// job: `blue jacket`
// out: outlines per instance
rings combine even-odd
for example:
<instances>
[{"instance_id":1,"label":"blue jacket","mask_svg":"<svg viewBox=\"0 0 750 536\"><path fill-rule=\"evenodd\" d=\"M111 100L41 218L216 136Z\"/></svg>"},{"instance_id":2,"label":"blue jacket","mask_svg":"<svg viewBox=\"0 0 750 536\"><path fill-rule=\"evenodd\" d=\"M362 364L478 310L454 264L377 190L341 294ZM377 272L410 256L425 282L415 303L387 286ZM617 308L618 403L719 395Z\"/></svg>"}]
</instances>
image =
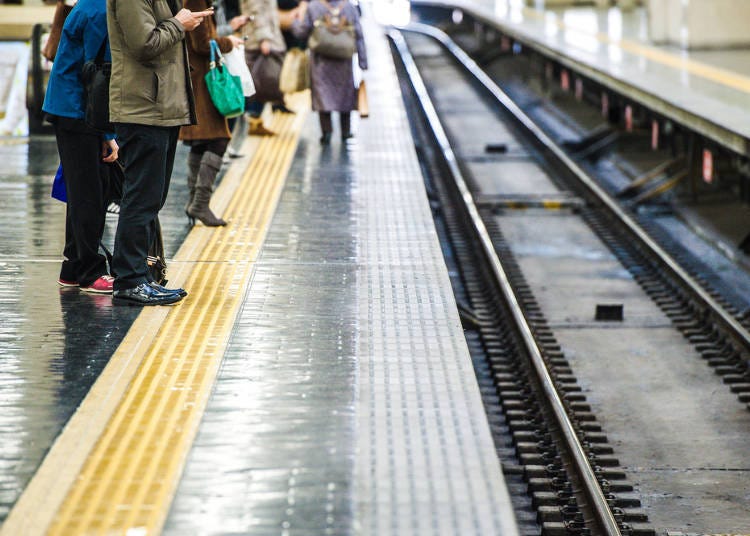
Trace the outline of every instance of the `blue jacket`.
<instances>
[{"instance_id":1,"label":"blue jacket","mask_svg":"<svg viewBox=\"0 0 750 536\"><path fill-rule=\"evenodd\" d=\"M83 65L86 61L95 59L101 46L107 35L106 0L79 0L65 21L57 53L51 70L42 111L53 115L77 119L84 119L83 85L81 75ZM104 55L104 61L112 61L108 43Z\"/></svg>"}]
</instances>

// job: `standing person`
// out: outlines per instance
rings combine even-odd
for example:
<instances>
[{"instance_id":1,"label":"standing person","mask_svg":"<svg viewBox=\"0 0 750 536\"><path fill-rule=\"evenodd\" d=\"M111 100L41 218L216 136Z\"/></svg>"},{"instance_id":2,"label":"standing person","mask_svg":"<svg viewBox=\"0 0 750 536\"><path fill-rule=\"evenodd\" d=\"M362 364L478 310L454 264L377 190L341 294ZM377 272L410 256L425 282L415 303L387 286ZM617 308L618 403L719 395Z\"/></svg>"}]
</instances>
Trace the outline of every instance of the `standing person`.
<instances>
[{"instance_id":1,"label":"standing person","mask_svg":"<svg viewBox=\"0 0 750 536\"><path fill-rule=\"evenodd\" d=\"M248 15L236 13L227 0L214 0L213 5L215 13L214 16L216 28L216 34L222 37L231 35L243 28L251 19Z\"/></svg>"},{"instance_id":2,"label":"standing person","mask_svg":"<svg viewBox=\"0 0 750 536\"><path fill-rule=\"evenodd\" d=\"M243 12L250 15L252 23L248 25L248 32L246 46L246 58L248 65L253 73L253 65L263 56L275 56L274 60L278 61L279 73L286 47L281 31L277 0L243 0ZM283 96L278 88L278 77L275 82L277 88L269 88L263 87L268 81L255 80L259 94L277 93L273 100L264 100L257 95L250 98L247 107L250 126L247 134L264 136L275 135L273 131L266 128L261 117L266 102L271 102L283 106Z\"/></svg>"},{"instance_id":3,"label":"standing person","mask_svg":"<svg viewBox=\"0 0 750 536\"><path fill-rule=\"evenodd\" d=\"M216 24L216 34L221 37L232 35L241 30L250 20L250 16L240 13L238 0L216 0L213 2L214 12L214 20ZM231 132L231 138L237 140L244 127L243 116L227 119L228 126ZM240 152L230 144L226 151L226 155L232 158L243 156Z\"/></svg>"},{"instance_id":4,"label":"standing person","mask_svg":"<svg viewBox=\"0 0 750 536\"><path fill-rule=\"evenodd\" d=\"M106 0L81 0L60 29L60 38L42 109L54 127L61 162L64 174L67 198L64 257L58 282L61 287L79 287L83 291L95 293L112 293L114 279L108 274L106 258L98 252L105 226L107 174L104 163L114 162L118 156L118 146L113 134L103 135L87 126L85 122L84 87L82 78L83 63L96 57L104 46L104 61L110 60L107 46Z\"/></svg>"},{"instance_id":5,"label":"standing person","mask_svg":"<svg viewBox=\"0 0 750 536\"><path fill-rule=\"evenodd\" d=\"M306 49L306 39L301 39L294 35L292 28L295 20L299 20L303 18L306 8L307 0L277 0L280 14L280 26L287 49L295 48Z\"/></svg>"},{"instance_id":6,"label":"standing person","mask_svg":"<svg viewBox=\"0 0 750 536\"><path fill-rule=\"evenodd\" d=\"M61 37L62 28L67 17L70 12L78 0L57 0L56 7L50 27L48 38L41 50L41 54L49 61L54 61Z\"/></svg>"},{"instance_id":7,"label":"standing person","mask_svg":"<svg viewBox=\"0 0 750 536\"><path fill-rule=\"evenodd\" d=\"M311 74L312 110L318 111L321 130L320 142L325 145L330 144L333 128L331 112L338 112L340 117L341 139L346 140L352 137L351 128L351 111L357 110L357 90L354 85L352 60L328 57L311 50ZM311 0L302 20L293 25L295 35L306 40L310 35L316 22L323 23L326 17L332 20L337 17L343 22L353 25L359 67L363 70L367 70L367 58L358 9L347 0Z\"/></svg>"},{"instance_id":8,"label":"standing person","mask_svg":"<svg viewBox=\"0 0 750 536\"><path fill-rule=\"evenodd\" d=\"M294 21L302 19L307 5L307 0L277 0L277 4L279 16L279 24L282 36L284 40L286 48L286 52L293 48L298 48L303 51L306 46L305 40L297 38L293 33L292 28ZM294 114L295 112L287 107L283 99L279 102L272 103L272 109L281 113Z\"/></svg>"},{"instance_id":9,"label":"standing person","mask_svg":"<svg viewBox=\"0 0 750 536\"><path fill-rule=\"evenodd\" d=\"M197 125L183 126L180 131L180 139L191 147L188 157L188 184L190 196L186 212L192 224L196 218L207 226L226 226L226 221L216 217L209 207L214 182L223 162L223 156L231 139L226 118L218 112L211 99L205 79L210 63L210 40L215 40L221 52L225 53L243 44L243 40L237 36L218 37L212 17L208 17L201 26L189 34L187 41L191 70L190 74L195 94L195 106L197 117ZM193 11L200 11L208 9L208 0L184 0L184 7Z\"/></svg>"},{"instance_id":10,"label":"standing person","mask_svg":"<svg viewBox=\"0 0 750 536\"><path fill-rule=\"evenodd\" d=\"M187 294L181 289L166 289L149 280L147 266L148 249L156 233L156 218L167 197L180 126L196 123L196 117L184 33L195 30L212 11L192 12L179 6L176 0L159 1L145 0L107 0L107 17L112 55L112 70L110 86L110 119L114 123L120 145L125 174L119 220L115 237L112 266L115 276L113 302L117 304L148 305L172 304L180 300Z\"/></svg>"}]
</instances>

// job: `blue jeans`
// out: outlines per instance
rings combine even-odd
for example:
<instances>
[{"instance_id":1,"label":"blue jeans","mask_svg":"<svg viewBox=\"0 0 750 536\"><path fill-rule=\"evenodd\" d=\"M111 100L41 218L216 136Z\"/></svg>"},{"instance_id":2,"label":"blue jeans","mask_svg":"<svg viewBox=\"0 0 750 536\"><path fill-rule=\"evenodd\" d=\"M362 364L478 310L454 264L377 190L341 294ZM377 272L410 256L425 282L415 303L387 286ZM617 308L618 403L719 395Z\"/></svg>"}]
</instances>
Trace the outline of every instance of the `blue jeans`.
<instances>
[{"instance_id":1,"label":"blue jeans","mask_svg":"<svg viewBox=\"0 0 750 536\"><path fill-rule=\"evenodd\" d=\"M245 111L252 117L257 118L261 116L265 103L254 100L252 97L250 97L245 99Z\"/></svg>"}]
</instances>

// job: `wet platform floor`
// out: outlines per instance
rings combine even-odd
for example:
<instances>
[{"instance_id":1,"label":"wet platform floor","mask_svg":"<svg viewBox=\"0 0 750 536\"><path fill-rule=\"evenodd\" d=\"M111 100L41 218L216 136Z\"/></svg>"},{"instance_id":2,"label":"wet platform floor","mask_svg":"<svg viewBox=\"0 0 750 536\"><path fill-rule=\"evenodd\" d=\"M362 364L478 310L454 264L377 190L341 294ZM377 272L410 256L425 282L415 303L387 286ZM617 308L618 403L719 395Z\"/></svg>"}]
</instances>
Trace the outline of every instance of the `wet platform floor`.
<instances>
[{"instance_id":1,"label":"wet platform floor","mask_svg":"<svg viewBox=\"0 0 750 536\"><path fill-rule=\"evenodd\" d=\"M180 475L153 470L144 478L140 468L162 466L152 460L183 459L171 450L171 436L192 428L192 423L161 430L161 423L176 423L177 416L138 425L154 409L196 407L199 401L184 404L182 392L201 397L179 380L163 385L160 365L138 367L148 379L136 380L118 408L117 433L88 433L96 444L83 471L67 470L85 461L61 455L88 452L73 435L97 415L112 411L88 404L103 388L115 362L139 331L125 335L139 310L112 307L110 299L60 291L56 285L63 239L64 206L48 197L57 161L52 138L2 146L2 157L16 162L0 179L12 194L4 199L0 224L16 226L0 247L0 262L7 262L8 278L0 290L11 298L2 302L4 316L19 317L6 336L19 344L1 349L8 366L0 379L3 410L0 419L1 532L30 524L68 535L70 526L102 527L101 532L159 530L171 503L164 533L185 534L206 526L238 534L516 534L515 519L490 433L440 247L387 42L374 24L366 27L373 73L367 75L373 117L358 125L355 143L319 147L317 122L311 116L303 127L293 162L266 238L248 231L262 227L256 222L236 223L215 233L208 250L259 245L251 255L199 255L193 238L208 230L198 228L189 234L182 208L185 202L185 149L181 146L167 204L161 215L168 260L175 254L174 279L192 292L177 314L164 313L195 332L200 324L208 334L200 345L186 343L178 355L155 343L144 353L179 373L182 365L221 340L202 319L200 311L216 311L223 300L201 299L203 281L180 279L187 264L202 264L195 277L209 279L208 273L243 272L252 263L246 284L214 277L239 304L225 348L210 362L222 367L203 416L173 500L168 488ZM267 211L243 201L253 192L274 190L254 182L283 169L273 151L263 152L260 144L232 201L238 219ZM74 488L58 510L43 493ZM138 461L152 452L142 430L159 437L158 453L141 466ZM161 401L132 407L149 384ZM49 449L85 395L86 404ZM136 423L120 443L119 426L123 421ZM216 196L235 180L232 166ZM111 246L114 216L104 241ZM140 328L153 310L137 318ZM163 402L178 390L177 403Z\"/></svg>"},{"instance_id":2,"label":"wet platform floor","mask_svg":"<svg viewBox=\"0 0 750 536\"><path fill-rule=\"evenodd\" d=\"M48 135L22 139L0 139L0 248L0 401L0 525L40 464L51 445L91 387L139 313L141 308L113 307L110 296L86 294L75 289L61 289L57 284L64 243L65 204L50 198L51 184L59 162L54 136ZM176 251L190 230L182 209L186 200L185 169L178 163L186 160L187 147L179 146L176 166L167 203L160 216L168 260ZM117 217L109 214L103 244L111 250Z\"/></svg>"}]
</instances>

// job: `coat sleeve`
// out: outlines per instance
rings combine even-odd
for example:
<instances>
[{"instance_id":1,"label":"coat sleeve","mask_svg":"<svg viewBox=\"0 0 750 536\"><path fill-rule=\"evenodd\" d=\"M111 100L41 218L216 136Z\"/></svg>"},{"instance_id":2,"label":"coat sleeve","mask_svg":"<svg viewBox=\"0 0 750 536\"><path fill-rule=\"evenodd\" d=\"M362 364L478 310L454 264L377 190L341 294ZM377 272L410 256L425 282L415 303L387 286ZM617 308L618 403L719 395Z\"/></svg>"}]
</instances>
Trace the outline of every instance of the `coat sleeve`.
<instances>
[{"instance_id":1,"label":"coat sleeve","mask_svg":"<svg viewBox=\"0 0 750 536\"><path fill-rule=\"evenodd\" d=\"M363 70L368 70L368 63L366 50L364 36L359 16L356 7L352 9L355 33L356 45L358 56L358 61L359 67Z\"/></svg>"},{"instance_id":2,"label":"coat sleeve","mask_svg":"<svg viewBox=\"0 0 750 536\"><path fill-rule=\"evenodd\" d=\"M312 30L313 25L313 21L310 8L308 4L308 7L305 11L304 17L300 20L295 20L292 25L291 30L293 34L297 39L304 40L308 38Z\"/></svg>"},{"instance_id":3,"label":"coat sleeve","mask_svg":"<svg viewBox=\"0 0 750 536\"><path fill-rule=\"evenodd\" d=\"M229 53L234 47L231 41L227 37L223 37L215 36L214 39L216 40L220 50L223 53Z\"/></svg>"},{"instance_id":4,"label":"coat sleeve","mask_svg":"<svg viewBox=\"0 0 750 536\"><path fill-rule=\"evenodd\" d=\"M83 38L84 48L83 59L86 61L95 59L99 51L107 36L106 15L100 19L96 18L88 18L85 22L85 26L83 29Z\"/></svg>"},{"instance_id":5,"label":"coat sleeve","mask_svg":"<svg viewBox=\"0 0 750 536\"><path fill-rule=\"evenodd\" d=\"M198 55L208 58L210 55L210 39L216 40L220 50L223 54L229 52L233 47L232 42L226 37L219 37L216 33L213 21L205 21L195 29L187 34L191 46L191 50ZM192 11L201 11L207 9L208 5L205 0L185 0L184 7Z\"/></svg>"},{"instance_id":6,"label":"coat sleeve","mask_svg":"<svg viewBox=\"0 0 750 536\"><path fill-rule=\"evenodd\" d=\"M247 13L252 19L250 23L252 33L255 41L259 43L265 40L272 42L274 37L273 27L274 23L273 15L272 11L274 8L271 3L265 0L246 0L247 9Z\"/></svg>"},{"instance_id":7,"label":"coat sleeve","mask_svg":"<svg viewBox=\"0 0 750 536\"><path fill-rule=\"evenodd\" d=\"M181 23L174 17L157 22L154 15L152 4L149 0L121 0L114 3L116 12L115 16L123 32L124 41L130 52L140 61L148 61L157 57L181 41L185 36L185 30Z\"/></svg>"}]
</instances>

